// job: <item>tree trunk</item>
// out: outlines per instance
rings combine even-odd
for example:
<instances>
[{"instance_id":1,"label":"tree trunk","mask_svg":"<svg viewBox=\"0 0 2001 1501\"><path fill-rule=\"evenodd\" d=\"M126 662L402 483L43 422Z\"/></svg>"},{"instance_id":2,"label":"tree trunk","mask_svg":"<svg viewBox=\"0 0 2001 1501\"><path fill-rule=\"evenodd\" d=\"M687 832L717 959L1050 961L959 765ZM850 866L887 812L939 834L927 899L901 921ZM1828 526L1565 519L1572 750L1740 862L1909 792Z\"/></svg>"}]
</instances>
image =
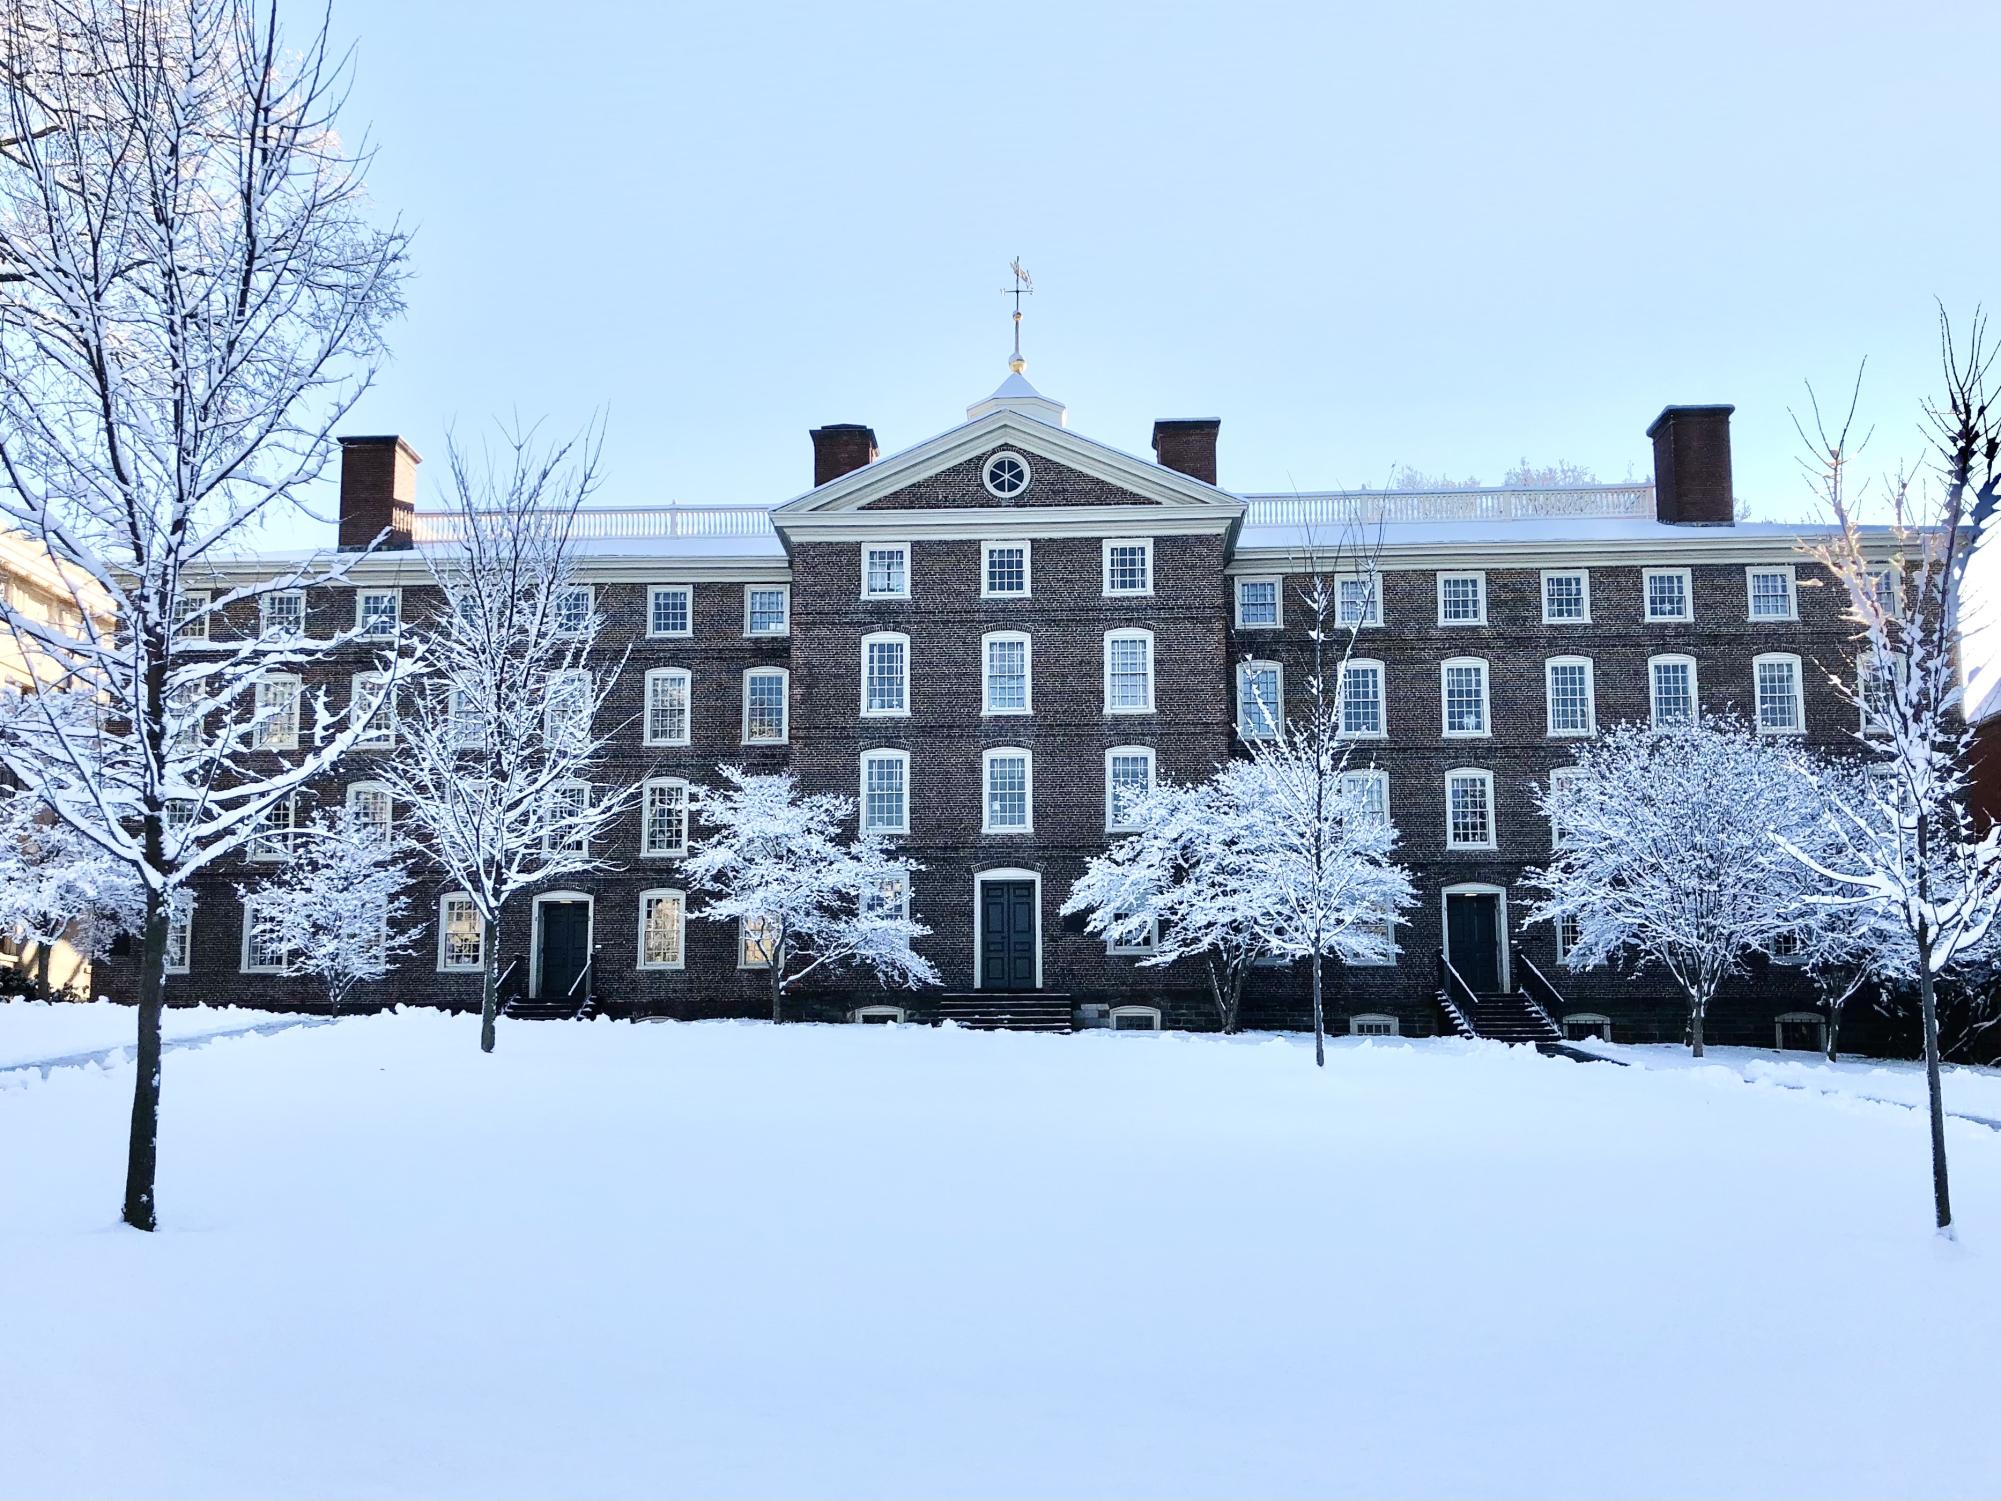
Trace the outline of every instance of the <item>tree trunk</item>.
<instances>
[{"instance_id":1,"label":"tree trunk","mask_svg":"<svg viewBox=\"0 0 2001 1501\"><path fill-rule=\"evenodd\" d=\"M1321 955L1316 952L1313 962L1312 1004L1315 1046L1315 1060L1317 1066L1324 1067L1324 1020L1322 972L1323 964Z\"/></svg>"},{"instance_id":2,"label":"tree trunk","mask_svg":"<svg viewBox=\"0 0 2001 1501\"><path fill-rule=\"evenodd\" d=\"M1929 1102L1932 1170L1937 1230L1948 1237L1952 1236L1952 1219L1949 1194L1945 1139L1945 1117L1943 1105L1935 985L1929 962L1929 942L1921 938L1920 993L1924 1037L1927 1089Z\"/></svg>"},{"instance_id":3,"label":"tree trunk","mask_svg":"<svg viewBox=\"0 0 2001 1501\"><path fill-rule=\"evenodd\" d=\"M1838 1062L1838 1034L1842 1011L1842 1003L1836 1002L1830 1006L1830 1011L1826 1034L1826 1060L1831 1063Z\"/></svg>"},{"instance_id":4,"label":"tree trunk","mask_svg":"<svg viewBox=\"0 0 2001 1501\"><path fill-rule=\"evenodd\" d=\"M165 898L158 891L148 888L140 956L136 1069L123 1215L126 1224L149 1233L157 1227L155 1192L157 1161L164 967L168 920Z\"/></svg>"},{"instance_id":5,"label":"tree trunk","mask_svg":"<svg viewBox=\"0 0 2001 1501\"><path fill-rule=\"evenodd\" d=\"M35 962L37 995L43 999L49 998L53 992L51 981L54 952L54 944L45 942L39 945Z\"/></svg>"},{"instance_id":6,"label":"tree trunk","mask_svg":"<svg viewBox=\"0 0 2001 1501\"><path fill-rule=\"evenodd\" d=\"M498 924L482 920L486 962L485 966L481 1020L480 1048L483 1053L491 1053L495 1050L496 1036L498 973L499 955L497 945Z\"/></svg>"},{"instance_id":7,"label":"tree trunk","mask_svg":"<svg viewBox=\"0 0 2001 1501\"><path fill-rule=\"evenodd\" d=\"M783 987L782 976L775 962L771 970L771 985L772 1023L777 1024L782 1023L783 1000Z\"/></svg>"},{"instance_id":8,"label":"tree trunk","mask_svg":"<svg viewBox=\"0 0 2001 1501\"><path fill-rule=\"evenodd\" d=\"M1703 998L1695 997L1691 999L1689 1023L1689 1033L1692 1052L1692 1056L1698 1058L1705 1056L1704 1045L1704 1025L1706 1002Z\"/></svg>"},{"instance_id":9,"label":"tree trunk","mask_svg":"<svg viewBox=\"0 0 2001 1501\"><path fill-rule=\"evenodd\" d=\"M1245 968L1241 965L1231 968L1228 989L1228 1000L1223 1029L1226 1034L1235 1034L1240 1030L1241 1004L1242 993L1245 981Z\"/></svg>"}]
</instances>

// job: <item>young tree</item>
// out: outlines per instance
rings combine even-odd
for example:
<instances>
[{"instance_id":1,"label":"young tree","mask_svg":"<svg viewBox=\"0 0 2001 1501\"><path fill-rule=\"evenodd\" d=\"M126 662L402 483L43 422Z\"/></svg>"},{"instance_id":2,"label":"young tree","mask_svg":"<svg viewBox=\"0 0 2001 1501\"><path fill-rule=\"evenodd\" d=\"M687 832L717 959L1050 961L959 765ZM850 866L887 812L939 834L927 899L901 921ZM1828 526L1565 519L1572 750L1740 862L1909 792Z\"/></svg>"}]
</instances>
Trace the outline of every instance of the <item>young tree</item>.
<instances>
[{"instance_id":1,"label":"young tree","mask_svg":"<svg viewBox=\"0 0 2001 1501\"><path fill-rule=\"evenodd\" d=\"M400 751L381 777L408 811L414 840L468 898L482 920L485 963L480 1048L491 1053L497 1038L500 922L516 894L543 882L603 870L608 831L632 804L636 788L601 780L613 733L604 713L625 659L604 663L595 654L601 623L589 588L576 582L575 513L595 486L595 443L589 438L544 449L518 432L505 439L505 458L472 457L454 443L449 461L455 503L452 540L426 555L437 601L413 631L435 667L399 729Z\"/></svg>"},{"instance_id":2,"label":"young tree","mask_svg":"<svg viewBox=\"0 0 2001 1501\"><path fill-rule=\"evenodd\" d=\"M897 859L891 846L874 834L843 841L842 829L856 814L856 800L835 794L801 794L791 773L755 774L727 764L718 768L724 786L702 792L697 806L707 831L695 840L683 868L686 879L709 899L691 915L712 921L745 924L747 946L755 945L767 963L773 1022L783 1021L786 990L821 968L867 970L886 986L910 988L939 983L934 965L911 949L931 929L908 915L908 873L922 868Z\"/></svg>"},{"instance_id":3,"label":"young tree","mask_svg":"<svg viewBox=\"0 0 2001 1501\"><path fill-rule=\"evenodd\" d=\"M1860 527L1846 472L1863 443L1850 444L1856 398L1837 431L1830 435L1815 406L1812 435L1799 428L1813 455L1808 468L1839 526L1839 536L1814 552L1842 587L1857 635L1858 663L1833 677L1865 718L1862 737L1871 750L1866 775L1831 802L1824 828L1834 847L1820 851L1788 843L1802 865L1849 897L1866 897L1894 916L1908 934L1915 964L1929 1096L1935 1220L1941 1233L1952 1233L1940 1067L1937 985L1942 973L1985 943L2001 910L2001 825L1981 833L1965 797L1971 735L1961 709L1961 597L1967 561L2001 501L2001 417L1989 386L1992 360L1983 317L1976 312L1963 349L1941 311L1940 346L1946 397L1923 407L1933 449L1933 486L1914 485L1901 475L1892 487L1893 558L1887 565ZM1921 497L1928 487L1938 496L1928 508Z\"/></svg>"},{"instance_id":4,"label":"young tree","mask_svg":"<svg viewBox=\"0 0 2001 1501\"><path fill-rule=\"evenodd\" d=\"M405 839L380 824L356 817L349 809L335 807L292 836L285 869L258 887L238 887L249 913L255 939L286 955L285 974L317 978L325 990L331 1011L338 1013L355 985L382 979L398 959L412 951L426 926L409 921L410 847Z\"/></svg>"},{"instance_id":5,"label":"young tree","mask_svg":"<svg viewBox=\"0 0 2001 1501\"><path fill-rule=\"evenodd\" d=\"M1720 985L1755 952L1767 952L1812 919L1813 909L1802 903L1803 874L1780 850L1774 839L1801 836L1820 815L1818 767L1792 743L1759 736L1737 720L1711 716L1694 723L1663 726L1621 725L1575 750L1575 771L1538 791L1539 804L1559 835L1550 864L1525 874L1525 884L1540 894L1525 921L1574 924L1576 937L1566 950L1566 966L1580 971L1624 956L1639 969L1656 964L1673 979L1687 1001L1692 1054L1704 1055L1704 1019Z\"/></svg>"},{"instance_id":6,"label":"young tree","mask_svg":"<svg viewBox=\"0 0 2001 1501\"><path fill-rule=\"evenodd\" d=\"M349 560L206 591L208 568L242 546L261 520L295 502L329 457L332 432L365 382L385 325L399 310L406 237L369 226L361 196L366 159L345 149L332 124L346 81L324 26L292 39L260 0L0 0L0 70L6 85L0 137L0 520L47 546L74 593L71 621L45 622L7 606L6 622L36 675L35 692L7 703L0 759L69 826L132 871L145 890L136 1077L123 1218L138 1229L154 1228L162 969L169 903L196 873L245 842L259 818L333 765L375 710L372 702L301 718L297 672L345 640L271 639L233 627L266 594L336 577Z\"/></svg>"},{"instance_id":7,"label":"young tree","mask_svg":"<svg viewBox=\"0 0 2001 1501\"><path fill-rule=\"evenodd\" d=\"M87 959L101 957L118 936L139 931L144 921L144 891L130 866L115 859L49 812L37 796L23 790L0 795L0 928L19 942L36 945L36 991L46 997L52 990L51 964L56 943L66 941Z\"/></svg>"}]
</instances>

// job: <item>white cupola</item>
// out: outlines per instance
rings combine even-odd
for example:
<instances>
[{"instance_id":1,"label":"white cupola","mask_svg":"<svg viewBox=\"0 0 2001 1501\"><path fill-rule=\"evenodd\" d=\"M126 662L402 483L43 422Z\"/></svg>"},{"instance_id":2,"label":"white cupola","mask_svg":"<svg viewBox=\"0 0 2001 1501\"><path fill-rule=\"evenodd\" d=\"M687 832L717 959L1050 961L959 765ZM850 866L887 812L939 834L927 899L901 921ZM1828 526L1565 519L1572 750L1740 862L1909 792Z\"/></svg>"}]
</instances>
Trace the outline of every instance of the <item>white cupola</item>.
<instances>
[{"instance_id":1,"label":"white cupola","mask_svg":"<svg viewBox=\"0 0 2001 1501\"><path fill-rule=\"evenodd\" d=\"M966 408L968 420L976 420L997 411L1013 412L1056 427L1067 427L1067 410L1064 404L1040 394L1025 377L1025 361L1017 354L1010 362L1010 374L990 395Z\"/></svg>"}]
</instances>

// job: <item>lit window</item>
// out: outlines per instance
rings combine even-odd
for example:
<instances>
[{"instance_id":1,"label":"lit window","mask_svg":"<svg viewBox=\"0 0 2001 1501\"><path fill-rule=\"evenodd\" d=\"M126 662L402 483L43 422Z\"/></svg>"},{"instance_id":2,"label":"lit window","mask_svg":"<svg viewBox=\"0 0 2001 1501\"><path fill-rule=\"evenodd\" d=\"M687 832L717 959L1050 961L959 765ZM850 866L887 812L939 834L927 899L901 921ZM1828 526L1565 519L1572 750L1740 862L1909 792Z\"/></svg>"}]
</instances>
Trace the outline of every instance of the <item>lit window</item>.
<instances>
[{"instance_id":1,"label":"lit window","mask_svg":"<svg viewBox=\"0 0 2001 1501\"><path fill-rule=\"evenodd\" d=\"M1030 484L1031 472L1027 460L1018 453L1003 451L991 455L982 467L982 482L991 495L1003 499L1012 499L1022 494Z\"/></svg>"},{"instance_id":2,"label":"lit window","mask_svg":"<svg viewBox=\"0 0 2001 1501\"><path fill-rule=\"evenodd\" d=\"M1108 632L1105 638L1105 710L1109 713L1152 713L1154 708L1153 639L1151 632L1140 630Z\"/></svg>"},{"instance_id":3,"label":"lit window","mask_svg":"<svg viewBox=\"0 0 2001 1501\"><path fill-rule=\"evenodd\" d=\"M264 919L268 900L258 897L247 897L243 904L243 938L241 968L242 973L283 974L289 966L290 947L285 935L271 922Z\"/></svg>"},{"instance_id":4,"label":"lit window","mask_svg":"<svg viewBox=\"0 0 2001 1501\"><path fill-rule=\"evenodd\" d=\"M1384 665L1376 661L1354 659L1342 664L1338 697L1339 731L1343 737L1380 738L1386 734L1384 695Z\"/></svg>"},{"instance_id":5,"label":"lit window","mask_svg":"<svg viewBox=\"0 0 2001 1501\"><path fill-rule=\"evenodd\" d=\"M1692 619L1689 569L1645 569L1643 573L1645 608L1645 619L1650 622L1685 622Z\"/></svg>"},{"instance_id":6,"label":"lit window","mask_svg":"<svg viewBox=\"0 0 2001 1501\"><path fill-rule=\"evenodd\" d=\"M297 591L282 591L261 596L260 605L262 632L268 636L298 636L303 634L305 622L305 595Z\"/></svg>"},{"instance_id":7,"label":"lit window","mask_svg":"<svg viewBox=\"0 0 2001 1501\"><path fill-rule=\"evenodd\" d=\"M544 690L544 737L554 746L581 746L589 740L592 711L592 684L590 674L583 669L567 669L546 674Z\"/></svg>"},{"instance_id":8,"label":"lit window","mask_svg":"<svg viewBox=\"0 0 2001 1501\"><path fill-rule=\"evenodd\" d=\"M1589 658L1551 658L1546 664L1547 733L1552 736L1591 735L1595 730L1595 713L1593 668Z\"/></svg>"},{"instance_id":9,"label":"lit window","mask_svg":"<svg viewBox=\"0 0 2001 1501\"><path fill-rule=\"evenodd\" d=\"M1447 573L1438 575L1438 624L1484 624L1486 619L1485 579L1483 573Z\"/></svg>"},{"instance_id":10,"label":"lit window","mask_svg":"<svg viewBox=\"0 0 2001 1501\"><path fill-rule=\"evenodd\" d=\"M1152 540L1107 540L1103 545L1103 592L1107 595L1144 595L1152 593Z\"/></svg>"},{"instance_id":11,"label":"lit window","mask_svg":"<svg viewBox=\"0 0 2001 1501\"><path fill-rule=\"evenodd\" d=\"M395 745L397 723L395 697L388 675L377 672L355 674L351 684L351 714L358 714L370 701L378 702L375 711L362 726L360 735L355 742L357 747L382 748Z\"/></svg>"},{"instance_id":12,"label":"lit window","mask_svg":"<svg viewBox=\"0 0 2001 1501\"><path fill-rule=\"evenodd\" d=\"M1447 828L1449 848L1492 849L1496 845L1493 817L1492 774L1486 771L1466 769L1447 773Z\"/></svg>"},{"instance_id":13,"label":"lit window","mask_svg":"<svg viewBox=\"0 0 2001 1501\"><path fill-rule=\"evenodd\" d=\"M383 639L396 637L400 626L401 590L392 589L362 589L357 591L356 624L362 639Z\"/></svg>"},{"instance_id":14,"label":"lit window","mask_svg":"<svg viewBox=\"0 0 2001 1501\"><path fill-rule=\"evenodd\" d=\"M301 684L297 677L283 674L267 674L257 681L254 693L255 723L252 740L256 748L272 750L296 750L299 741Z\"/></svg>"},{"instance_id":15,"label":"lit window","mask_svg":"<svg viewBox=\"0 0 2001 1501\"><path fill-rule=\"evenodd\" d=\"M909 713L908 692L909 641L906 636L896 633L881 633L864 637L862 641L862 694L861 713L865 716L904 716Z\"/></svg>"},{"instance_id":16,"label":"lit window","mask_svg":"<svg viewBox=\"0 0 2001 1501\"><path fill-rule=\"evenodd\" d=\"M1281 625L1280 580L1273 578L1247 578L1238 580L1236 591L1236 624L1239 629L1274 629Z\"/></svg>"},{"instance_id":17,"label":"lit window","mask_svg":"<svg viewBox=\"0 0 2001 1501\"><path fill-rule=\"evenodd\" d=\"M1346 575L1335 580L1334 601L1336 623L1345 627L1373 627L1382 625L1382 599L1380 574Z\"/></svg>"},{"instance_id":18,"label":"lit window","mask_svg":"<svg viewBox=\"0 0 2001 1501\"><path fill-rule=\"evenodd\" d=\"M656 585L649 588L648 634L655 637L686 637L692 635L692 587L685 585Z\"/></svg>"},{"instance_id":19,"label":"lit window","mask_svg":"<svg viewBox=\"0 0 2001 1501\"><path fill-rule=\"evenodd\" d=\"M1279 663L1253 661L1240 663L1237 672L1238 699L1237 726L1239 735L1246 740L1277 738L1283 721L1282 669Z\"/></svg>"},{"instance_id":20,"label":"lit window","mask_svg":"<svg viewBox=\"0 0 2001 1501\"><path fill-rule=\"evenodd\" d=\"M549 789L543 845L546 853L586 855L588 851L588 818L591 807L591 787L583 781L570 781Z\"/></svg>"},{"instance_id":21,"label":"lit window","mask_svg":"<svg viewBox=\"0 0 2001 1501\"><path fill-rule=\"evenodd\" d=\"M1385 1014L1364 1014L1351 1015L1349 1035L1395 1037L1400 1035L1400 1026L1398 1018Z\"/></svg>"},{"instance_id":22,"label":"lit window","mask_svg":"<svg viewBox=\"0 0 2001 1501\"><path fill-rule=\"evenodd\" d=\"M784 668L757 668L744 673L744 718L742 739L745 744L767 744L784 743L788 737L788 700L789 674Z\"/></svg>"},{"instance_id":23,"label":"lit window","mask_svg":"<svg viewBox=\"0 0 2001 1501\"><path fill-rule=\"evenodd\" d=\"M1767 654L1754 658L1754 671L1757 723L1760 734L1792 734L1802 732L1804 728L1801 698L1800 658L1791 655Z\"/></svg>"},{"instance_id":24,"label":"lit window","mask_svg":"<svg viewBox=\"0 0 2001 1501\"><path fill-rule=\"evenodd\" d=\"M641 893L638 968L676 970L684 967L684 895L678 890L654 890Z\"/></svg>"},{"instance_id":25,"label":"lit window","mask_svg":"<svg viewBox=\"0 0 2001 1501\"><path fill-rule=\"evenodd\" d=\"M592 623L594 612L594 590L588 585L573 585L563 588L554 601L554 622L557 633L566 636L581 636L586 634Z\"/></svg>"},{"instance_id":26,"label":"lit window","mask_svg":"<svg viewBox=\"0 0 2001 1501\"><path fill-rule=\"evenodd\" d=\"M210 635L210 617L208 613L211 599L210 590L186 590L175 595L172 609L174 641L206 641Z\"/></svg>"},{"instance_id":27,"label":"lit window","mask_svg":"<svg viewBox=\"0 0 2001 1501\"><path fill-rule=\"evenodd\" d=\"M1584 570L1545 571L1542 576L1543 596L1543 619L1545 623L1588 623L1590 616L1588 573Z\"/></svg>"},{"instance_id":28,"label":"lit window","mask_svg":"<svg viewBox=\"0 0 2001 1501\"><path fill-rule=\"evenodd\" d=\"M1108 750L1106 760L1106 830L1123 831L1134 827L1130 815L1136 804L1153 790L1156 754L1150 747L1124 746Z\"/></svg>"},{"instance_id":29,"label":"lit window","mask_svg":"<svg viewBox=\"0 0 2001 1501\"><path fill-rule=\"evenodd\" d=\"M644 743L650 745L687 745L690 741L690 701L691 675L687 670L668 668L650 670L645 677L645 720Z\"/></svg>"},{"instance_id":30,"label":"lit window","mask_svg":"<svg viewBox=\"0 0 2001 1501\"><path fill-rule=\"evenodd\" d=\"M287 794L257 816L253 826L255 831L248 845L248 858L257 861L281 861L289 856L296 823L296 794Z\"/></svg>"},{"instance_id":31,"label":"lit window","mask_svg":"<svg viewBox=\"0 0 2001 1501\"><path fill-rule=\"evenodd\" d=\"M993 633L984 637L984 712L988 714L1016 714L1031 712L1030 640L1027 635L1015 633Z\"/></svg>"},{"instance_id":32,"label":"lit window","mask_svg":"<svg viewBox=\"0 0 2001 1501\"><path fill-rule=\"evenodd\" d=\"M1032 771L1029 751L1016 748L988 750L983 757L986 794L984 832L1027 832L1032 830Z\"/></svg>"},{"instance_id":33,"label":"lit window","mask_svg":"<svg viewBox=\"0 0 2001 1501\"><path fill-rule=\"evenodd\" d=\"M745 969L770 969L774 963L778 944L778 926L772 919L763 917L746 917L739 920L739 967Z\"/></svg>"},{"instance_id":34,"label":"lit window","mask_svg":"<svg viewBox=\"0 0 2001 1501\"><path fill-rule=\"evenodd\" d=\"M1031 592L1030 569L1030 544L1026 541L990 542L983 544L983 597L1023 597Z\"/></svg>"},{"instance_id":35,"label":"lit window","mask_svg":"<svg viewBox=\"0 0 2001 1501\"><path fill-rule=\"evenodd\" d=\"M909 884L907 875L897 874L884 877L871 888L865 889L861 896L864 915L882 920L907 918L909 913Z\"/></svg>"},{"instance_id":36,"label":"lit window","mask_svg":"<svg viewBox=\"0 0 2001 1501\"><path fill-rule=\"evenodd\" d=\"M789 631L789 585L751 585L746 587L746 634L753 636L786 635Z\"/></svg>"},{"instance_id":37,"label":"lit window","mask_svg":"<svg viewBox=\"0 0 2001 1501\"><path fill-rule=\"evenodd\" d=\"M908 598L910 591L909 571L910 549L907 543L865 545L862 551L863 563L862 594L864 598Z\"/></svg>"},{"instance_id":38,"label":"lit window","mask_svg":"<svg viewBox=\"0 0 2001 1501\"><path fill-rule=\"evenodd\" d=\"M1696 665L1691 657L1665 656L1650 658L1649 669L1652 723L1656 728L1693 723L1698 713Z\"/></svg>"},{"instance_id":39,"label":"lit window","mask_svg":"<svg viewBox=\"0 0 2001 1501\"><path fill-rule=\"evenodd\" d=\"M1443 734L1448 737L1463 736L1484 736L1489 734L1488 713L1488 666L1483 659L1464 658L1447 660L1441 667L1441 685L1443 716Z\"/></svg>"},{"instance_id":40,"label":"lit window","mask_svg":"<svg viewBox=\"0 0 2001 1501\"><path fill-rule=\"evenodd\" d=\"M484 929L478 910L469 896L453 892L441 898L439 931L440 941L437 969L452 972L478 971L484 967Z\"/></svg>"},{"instance_id":41,"label":"lit window","mask_svg":"<svg viewBox=\"0 0 2001 1501\"><path fill-rule=\"evenodd\" d=\"M1339 783L1343 796L1352 799L1358 811L1377 822L1385 824L1389 820L1388 797L1388 772L1382 769L1368 768L1342 772Z\"/></svg>"},{"instance_id":42,"label":"lit window","mask_svg":"<svg viewBox=\"0 0 2001 1501\"><path fill-rule=\"evenodd\" d=\"M645 782L642 803L642 855L652 857L676 857L686 853L688 833L688 787L685 781L673 779L656 779Z\"/></svg>"},{"instance_id":43,"label":"lit window","mask_svg":"<svg viewBox=\"0 0 2001 1501\"><path fill-rule=\"evenodd\" d=\"M393 818L393 800L389 789L383 784L375 782L357 782L349 785L346 796L346 806L350 825L385 835L391 830Z\"/></svg>"},{"instance_id":44,"label":"lit window","mask_svg":"<svg viewBox=\"0 0 2001 1501\"><path fill-rule=\"evenodd\" d=\"M1748 615L1752 621L1776 620L1783 621L1796 619L1795 581L1794 568L1790 565L1756 566L1747 569Z\"/></svg>"},{"instance_id":45,"label":"lit window","mask_svg":"<svg viewBox=\"0 0 2001 1501\"><path fill-rule=\"evenodd\" d=\"M908 832L908 755L904 751L866 751L861 758L861 826L863 834L903 834Z\"/></svg>"}]
</instances>

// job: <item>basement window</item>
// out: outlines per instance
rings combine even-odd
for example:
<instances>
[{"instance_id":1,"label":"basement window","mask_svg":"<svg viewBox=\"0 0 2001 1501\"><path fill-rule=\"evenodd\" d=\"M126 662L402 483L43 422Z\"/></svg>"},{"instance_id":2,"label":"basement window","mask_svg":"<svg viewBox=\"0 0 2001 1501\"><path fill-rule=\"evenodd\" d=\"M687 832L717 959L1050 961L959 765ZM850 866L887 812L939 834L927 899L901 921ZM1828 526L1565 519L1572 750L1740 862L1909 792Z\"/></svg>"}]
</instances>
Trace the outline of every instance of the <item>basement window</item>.
<instances>
[{"instance_id":1,"label":"basement window","mask_svg":"<svg viewBox=\"0 0 2001 1501\"><path fill-rule=\"evenodd\" d=\"M1594 1039L1608 1042L1612 1041L1612 1026L1610 1018L1603 1014L1586 1012L1566 1013L1562 1018L1563 1032L1566 1040L1575 1041Z\"/></svg>"},{"instance_id":2,"label":"basement window","mask_svg":"<svg viewBox=\"0 0 2001 1501\"><path fill-rule=\"evenodd\" d=\"M1138 1005L1123 1005L1111 1008L1108 1020L1109 1027L1116 1032L1159 1032L1161 1028L1161 1013L1157 1007Z\"/></svg>"},{"instance_id":3,"label":"basement window","mask_svg":"<svg viewBox=\"0 0 2001 1501\"><path fill-rule=\"evenodd\" d=\"M903 1008L885 1005L872 1005L858 1008L851 1014L854 1023L882 1025L903 1023L907 1019Z\"/></svg>"},{"instance_id":4,"label":"basement window","mask_svg":"<svg viewBox=\"0 0 2001 1501\"><path fill-rule=\"evenodd\" d=\"M1350 1017L1349 1035L1394 1037L1400 1035L1400 1024L1398 1018L1385 1014L1358 1014Z\"/></svg>"}]
</instances>

